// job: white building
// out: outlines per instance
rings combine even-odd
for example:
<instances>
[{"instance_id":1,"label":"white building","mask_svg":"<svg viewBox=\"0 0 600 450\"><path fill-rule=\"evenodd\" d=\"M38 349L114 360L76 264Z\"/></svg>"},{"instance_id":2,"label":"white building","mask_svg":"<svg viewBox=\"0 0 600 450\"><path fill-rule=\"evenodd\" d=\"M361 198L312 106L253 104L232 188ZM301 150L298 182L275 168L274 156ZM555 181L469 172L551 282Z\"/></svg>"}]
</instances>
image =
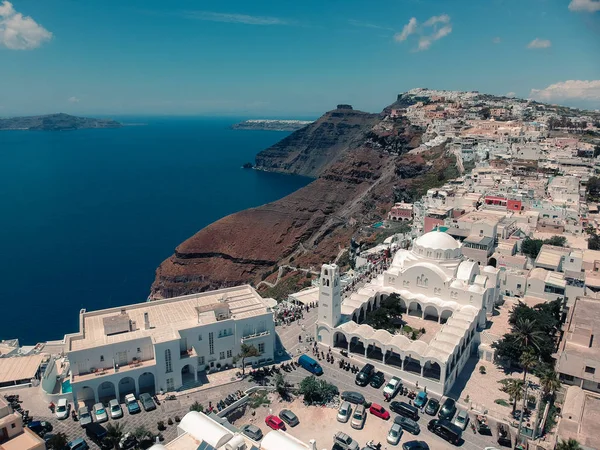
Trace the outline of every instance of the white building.
<instances>
[{"instance_id":1,"label":"white building","mask_svg":"<svg viewBox=\"0 0 600 450\"><path fill-rule=\"evenodd\" d=\"M246 359L245 364L273 361L275 334L271 299L262 299L251 286L239 286L220 290L90 312L80 311L80 332L65 336L67 354L71 368L71 386L75 400L94 401L122 398L129 393L170 391L198 384L198 372L213 371L232 366L242 343L254 345L260 352L260 356Z\"/></svg>"},{"instance_id":2,"label":"white building","mask_svg":"<svg viewBox=\"0 0 600 450\"><path fill-rule=\"evenodd\" d=\"M439 394L447 393L471 353L475 353L478 340L478 330L486 324L486 315L491 315L498 296L501 269L488 266L481 269L478 263L467 259L463 256L460 243L445 232L433 231L415 239L412 250L399 250L388 270L342 302L339 287L339 268L334 265L324 265L321 272L319 310L316 332L318 342L334 347L346 349L355 357L362 358L402 378ZM425 340L412 340L402 334L391 334L385 330L377 330L366 324L361 324L368 313L379 306L382 300L393 293L399 294L401 306L409 316L416 316L424 321L432 320L442 325L434 336Z\"/></svg>"}]
</instances>

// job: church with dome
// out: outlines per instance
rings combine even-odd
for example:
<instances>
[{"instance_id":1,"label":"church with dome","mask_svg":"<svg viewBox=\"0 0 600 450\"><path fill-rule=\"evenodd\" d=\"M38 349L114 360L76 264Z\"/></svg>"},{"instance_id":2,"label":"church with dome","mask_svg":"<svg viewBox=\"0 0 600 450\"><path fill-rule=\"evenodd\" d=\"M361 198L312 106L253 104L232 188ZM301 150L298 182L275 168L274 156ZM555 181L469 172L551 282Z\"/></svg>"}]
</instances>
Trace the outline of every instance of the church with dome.
<instances>
[{"instance_id":1,"label":"church with dome","mask_svg":"<svg viewBox=\"0 0 600 450\"><path fill-rule=\"evenodd\" d=\"M342 299L339 268L332 264L322 266L319 284L319 306L316 334L317 341L333 348L347 350L356 361L372 363L378 369L441 395L448 393L471 354L476 354L479 341L479 332L485 326L487 317L491 317L500 289L500 269L490 266L481 267L476 261L470 260L463 255L460 243L447 233L436 230L425 234L414 240L411 250L398 250L389 269L346 298ZM379 307L382 301L391 294L398 294L403 320L414 328L426 330L417 336L399 331L393 334L386 330L375 329L364 323L368 314Z\"/></svg>"}]
</instances>

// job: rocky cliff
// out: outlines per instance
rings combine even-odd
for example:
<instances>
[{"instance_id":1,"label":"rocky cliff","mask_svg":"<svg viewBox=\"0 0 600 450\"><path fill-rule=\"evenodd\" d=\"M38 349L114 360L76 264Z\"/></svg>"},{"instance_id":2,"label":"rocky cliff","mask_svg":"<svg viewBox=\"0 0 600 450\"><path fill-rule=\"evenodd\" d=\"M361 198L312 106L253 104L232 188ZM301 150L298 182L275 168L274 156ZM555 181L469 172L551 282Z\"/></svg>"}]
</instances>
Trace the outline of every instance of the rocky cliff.
<instances>
[{"instance_id":1,"label":"rocky cliff","mask_svg":"<svg viewBox=\"0 0 600 450\"><path fill-rule=\"evenodd\" d=\"M279 265L293 261L296 266L307 267L334 260L339 253L362 228L380 219L401 192L406 198L425 177L443 181L443 173L450 163L443 149L436 149L416 155L406 153L420 143L421 131L402 117L395 119L353 110L346 105L341 105L310 125L292 134L275 145L259 153L256 158L256 166L261 169L319 177L309 185L278 201L230 215L206 227L177 247L174 255L163 262L157 270L151 293L151 298L163 298L249 282L255 284L276 270Z\"/></svg>"},{"instance_id":2,"label":"rocky cliff","mask_svg":"<svg viewBox=\"0 0 600 450\"><path fill-rule=\"evenodd\" d=\"M14 117L15 118L0 119L0 130L25 130L48 131L64 131L91 128L117 128L122 127L121 123L108 119L96 119L92 118L78 117L62 113L38 116Z\"/></svg>"}]
</instances>

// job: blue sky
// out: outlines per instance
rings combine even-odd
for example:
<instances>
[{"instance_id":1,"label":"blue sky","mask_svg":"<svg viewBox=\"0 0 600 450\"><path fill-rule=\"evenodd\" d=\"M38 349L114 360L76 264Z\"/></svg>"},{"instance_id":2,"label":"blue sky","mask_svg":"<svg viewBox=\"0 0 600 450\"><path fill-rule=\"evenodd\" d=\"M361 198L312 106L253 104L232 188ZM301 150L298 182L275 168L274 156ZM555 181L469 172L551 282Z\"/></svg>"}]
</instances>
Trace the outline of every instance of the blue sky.
<instances>
[{"instance_id":1,"label":"blue sky","mask_svg":"<svg viewBox=\"0 0 600 450\"><path fill-rule=\"evenodd\" d=\"M397 94L414 87L467 90L538 98L565 104L600 108L600 0L305 0L301 2L257 0L188 1L126 0L14 0L10 3L0 0L0 116L57 112L109 115L123 114L277 116L317 116L339 103L349 103L361 110L376 111L393 102Z\"/></svg>"}]
</instances>

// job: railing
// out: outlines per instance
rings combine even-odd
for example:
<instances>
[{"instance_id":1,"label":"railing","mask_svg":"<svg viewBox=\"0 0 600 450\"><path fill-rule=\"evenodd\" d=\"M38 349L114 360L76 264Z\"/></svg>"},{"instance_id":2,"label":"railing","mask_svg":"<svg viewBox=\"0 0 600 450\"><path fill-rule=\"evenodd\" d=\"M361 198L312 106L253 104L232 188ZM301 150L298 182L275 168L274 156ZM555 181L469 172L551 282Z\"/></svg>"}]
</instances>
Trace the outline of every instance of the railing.
<instances>
[{"instance_id":1,"label":"railing","mask_svg":"<svg viewBox=\"0 0 600 450\"><path fill-rule=\"evenodd\" d=\"M270 331L268 330L260 332L254 334L242 337L242 341L250 340L264 336L266 336L270 334Z\"/></svg>"},{"instance_id":2,"label":"railing","mask_svg":"<svg viewBox=\"0 0 600 450\"><path fill-rule=\"evenodd\" d=\"M180 351L180 359L184 359L186 358L198 356L194 348L193 347L191 348L186 350Z\"/></svg>"}]
</instances>

